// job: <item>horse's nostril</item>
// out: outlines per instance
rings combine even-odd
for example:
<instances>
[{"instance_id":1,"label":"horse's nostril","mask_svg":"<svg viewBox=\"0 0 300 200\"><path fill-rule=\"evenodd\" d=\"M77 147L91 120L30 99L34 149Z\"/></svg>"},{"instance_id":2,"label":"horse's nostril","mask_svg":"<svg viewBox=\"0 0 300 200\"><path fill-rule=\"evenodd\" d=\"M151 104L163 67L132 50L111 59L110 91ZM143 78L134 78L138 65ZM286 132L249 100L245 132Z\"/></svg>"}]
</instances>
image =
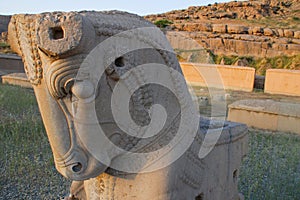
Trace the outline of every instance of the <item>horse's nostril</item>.
<instances>
[{"instance_id":1,"label":"horse's nostril","mask_svg":"<svg viewBox=\"0 0 300 200\"><path fill-rule=\"evenodd\" d=\"M82 164L80 163L78 163L72 167L72 171L76 173L81 171L82 167Z\"/></svg>"}]
</instances>

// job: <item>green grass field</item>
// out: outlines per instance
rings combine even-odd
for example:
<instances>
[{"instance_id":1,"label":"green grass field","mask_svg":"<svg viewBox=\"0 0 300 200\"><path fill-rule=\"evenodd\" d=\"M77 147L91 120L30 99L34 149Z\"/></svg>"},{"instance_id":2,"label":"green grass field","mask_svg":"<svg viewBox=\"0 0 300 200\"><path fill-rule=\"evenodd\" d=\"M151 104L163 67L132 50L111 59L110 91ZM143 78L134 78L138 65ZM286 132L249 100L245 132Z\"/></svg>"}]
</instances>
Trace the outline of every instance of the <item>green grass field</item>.
<instances>
[{"instance_id":1,"label":"green grass field","mask_svg":"<svg viewBox=\"0 0 300 200\"><path fill-rule=\"evenodd\" d=\"M58 198L67 195L70 180L69 182L59 174L57 172L55 168L51 150L48 141L42 122L34 95L32 90L0 84L0 189L0 199L60 199Z\"/></svg>"},{"instance_id":2,"label":"green grass field","mask_svg":"<svg viewBox=\"0 0 300 200\"><path fill-rule=\"evenodd\" d=\"M245 195L245 199L280 199L284 200L293 199L293 200L300 199L300 136L296 135L276 132L272 132L256 130L250 130L249 153L243 164L239 181L239 191Z\"/></svg>"},{"instance_id":3,"label":"green grass field","mask_svg":"<svg viewBox=\"0 0 300 200\"><path fill-rule=\"evenodd\" d=\"M67 195L70 182L61 176L56 170L54 166L52 154L32 90L0 84L0 192L0 199L58 199L62 196ZM300 199L300 137L292 134L276 133L252 129L250 129L249 134L250 139L248 156L244 161L239 180L239 190L245 195L245 199Z\"/></svg>"}]
</instances>

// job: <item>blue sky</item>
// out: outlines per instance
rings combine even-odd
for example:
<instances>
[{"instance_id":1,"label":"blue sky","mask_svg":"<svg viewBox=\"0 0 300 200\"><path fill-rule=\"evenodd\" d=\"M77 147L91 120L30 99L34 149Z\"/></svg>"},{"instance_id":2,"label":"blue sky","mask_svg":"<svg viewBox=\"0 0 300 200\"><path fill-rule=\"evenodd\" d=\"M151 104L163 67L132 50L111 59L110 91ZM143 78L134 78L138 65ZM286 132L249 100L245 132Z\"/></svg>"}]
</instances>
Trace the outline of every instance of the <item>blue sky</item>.
<instances>
[{"instance_id":1,"label":"blue sky","mask_svg":"<svg viewBox=\"0 0 300 200\"><path fill-rule=\"evenodd\" d=\"M210 3L212 4L216 2L228 2L228 0L167 0L102 0L75 0L71 1L57 0L0 0L0 15L6 15L22 13L37 13L49 11L69 11L92 10L114 10L114 9L126 11L142 15L160 13L166 12L171 10L180 9L186 8L193 5L206 5Z\"/></svg>"}]
</instances>

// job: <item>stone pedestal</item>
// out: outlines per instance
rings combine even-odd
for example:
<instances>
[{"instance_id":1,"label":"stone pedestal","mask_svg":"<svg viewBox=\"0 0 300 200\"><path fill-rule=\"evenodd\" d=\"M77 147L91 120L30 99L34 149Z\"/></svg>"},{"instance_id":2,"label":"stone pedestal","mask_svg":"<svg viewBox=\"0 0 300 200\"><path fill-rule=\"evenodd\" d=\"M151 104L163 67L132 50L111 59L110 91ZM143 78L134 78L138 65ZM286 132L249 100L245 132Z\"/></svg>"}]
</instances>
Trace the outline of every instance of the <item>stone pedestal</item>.
<instances>
[{"instance_id":1,"label":"stone pedestal","mask_svg":"<svg viewBox=\"0 0 300 200\"><path fill-rule=\"evenodd\" d=\"M95 178L80 183L85 187L74 186L80 189L77 195L82 196L87 199L111 199L134 200L144 199L147 200L179 200L183 199L220 200L224 199L229 200L238 200L243 196L238 193L238 181L239 171L243 157L248 153L248 142L247 127L242 124L231 122L225 122L222 129L222 122L218 121L210 121L206 119L200 119L200 127L199 136L204 137L208 134L219 134L221 130L221 135L216 144L206 144L205 148L213 147L212 151L203 159L199 159L198 155L200 146L197 138L188 150L184 153L182 157L167 167L154 172L137 174L115 173L111 170ZM209 125L211 128L207 134Z\"/></svg>"}]
</instances>

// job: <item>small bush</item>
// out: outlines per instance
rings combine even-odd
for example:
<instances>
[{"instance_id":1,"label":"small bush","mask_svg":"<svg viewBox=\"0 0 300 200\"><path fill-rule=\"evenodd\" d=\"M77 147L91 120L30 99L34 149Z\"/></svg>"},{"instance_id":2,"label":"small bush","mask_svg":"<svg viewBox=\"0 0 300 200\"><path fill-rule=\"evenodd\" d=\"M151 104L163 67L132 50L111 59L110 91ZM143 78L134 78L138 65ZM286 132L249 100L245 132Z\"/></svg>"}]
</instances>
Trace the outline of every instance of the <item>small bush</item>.
<instances>
[{"instance_id":1,"label":"small bush","mask_svg":"<svg viewBox=\"0 0 300 200\"><path fill-rule=\"evenodd\" d=\"M0 47L10 47L10 45L6 43L2 42L0 42Z\"/></svg>"},{"instance_id":2,"label":"small bush","mask_svg":"<svg viewBox=\"0 0 300 200\"><path fill-rule=\"evenodd\" d=\"M153 23L155 24L155 25L160 28L164 28L170 25L171 24L172 24L174 23L170 21L165 19L161 19L163 20L159 20Z\"/></svg>"},{"instance_id":3,"label":"small bush","mask_svg":"<svg viewBox=\"0 0 300 200\"><path fill-rule=\"evenodd\" d=\"M293 18L294 21L300 21L300 18L295 16Z\"/></svg>"}]
</instances>

